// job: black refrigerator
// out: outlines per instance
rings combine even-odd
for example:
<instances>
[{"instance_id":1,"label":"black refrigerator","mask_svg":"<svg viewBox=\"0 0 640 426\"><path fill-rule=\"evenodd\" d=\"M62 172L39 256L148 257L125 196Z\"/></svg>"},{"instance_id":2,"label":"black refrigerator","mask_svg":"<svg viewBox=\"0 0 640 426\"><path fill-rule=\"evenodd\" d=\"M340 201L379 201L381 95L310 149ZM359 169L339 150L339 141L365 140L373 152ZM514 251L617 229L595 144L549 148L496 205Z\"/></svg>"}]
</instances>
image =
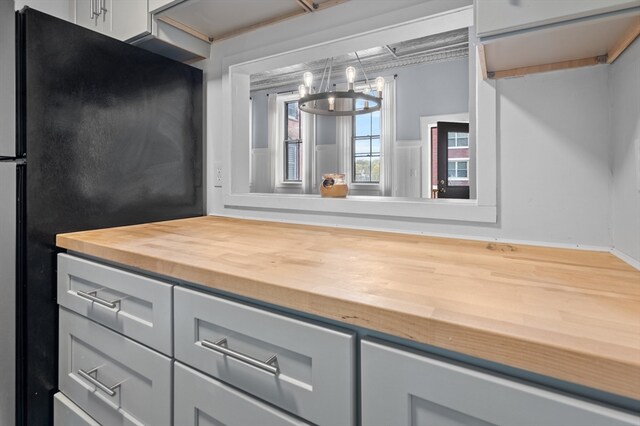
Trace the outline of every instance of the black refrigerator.
<instances>
[{"instance_id":1,"label":"black refrigerator","mask_svg":"<svg viewBox=\"0 0 640 426\"><path fill-rule=\"evenodd\" d=\"M189 217L203 215L203 78L201 70L179 63L31 9L14 13L12 2L0 1L0 424L43 425L52 423L52 397L57 389L57 351L56 258L55 235L59 233Z\"/></svg>"}]
</instances>

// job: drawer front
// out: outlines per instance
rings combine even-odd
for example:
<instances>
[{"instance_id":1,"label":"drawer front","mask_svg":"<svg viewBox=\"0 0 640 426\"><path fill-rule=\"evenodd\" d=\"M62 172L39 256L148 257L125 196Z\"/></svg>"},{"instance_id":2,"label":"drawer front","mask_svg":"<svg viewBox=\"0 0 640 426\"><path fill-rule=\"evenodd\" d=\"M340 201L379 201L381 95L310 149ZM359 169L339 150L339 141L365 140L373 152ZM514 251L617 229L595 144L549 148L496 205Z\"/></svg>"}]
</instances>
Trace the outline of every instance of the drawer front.
<instances>
[{"instance_id":1,"label":"drawer front","mask_svg":"<svg viewBox=\"0 0 640 426\"><path fill-rule=\"evenodd\" d=\"M59 318L59 389L88 414L102 425L148 425L159 426L171 424L171 387L172 363L170 359L117 333L76 314L61 308Z\"/></svg>"},{"instance_id":2,"label":"drawer front","mask_svg":"<svg viewBox=\"0 0 640 426\"><path fill-rule=\"evenodd\" d=\"M54 395L54 407L53 426L100 426L98 423L60 392L59 392Z\"/></svg>"},{"instance_id":3,"label":"drawer front","mask_svg":"<svg viewBox=\"0 0 640 426\"><path fill-rule=\"evenodd\" d=\"M353 334L319 326L199 292L176 287L174 291L175 311L175 358L257 397L314 423L334 426L354 424L355 418L355 338ZM275 354L276 362L271 364L265 362ZM226 342L216 347L217 342L224 338ZM225 348L232 352L223 354ZM277 364L278 372L272 371Z\"/></svg>"},{"instance_id":4,"label":"drawer front","mask_svg":"<svg viewBox=\"0 0 640 426\"><path fill-rule=\"evenodd\" d=\"M245 426L249 425L272 426L301 426L309 424L295 418L269 405L205 375L176 362L174 370L174 424L178 426Z\"/></svg>"},{"instance_id":5,"label":"drawer front","mask_svg":"<svg viewBox=\"0 0 640 426\"><path fill-rule=\"evenodd\" d=\"M361 344L361 384L362 426L383 425L401 425L424 426L430 425L463 426L467 425L546 426L580 425L585 426L636 426L640 424L640 418L626 413L514 380L482 370L472 368L437 357L374 341L363 340Z\"/></svg>"},{"instance_id":6,"label":"drawer front","mask_svg":"<svg viewBox=\"0 0 640 426\"><path fill-rule=\"evenodd\" d=\"M172 355L172 285L90 261L64 254L58 254L58 303L63 306L168 355Z\"/></svg>"}]
</instances>

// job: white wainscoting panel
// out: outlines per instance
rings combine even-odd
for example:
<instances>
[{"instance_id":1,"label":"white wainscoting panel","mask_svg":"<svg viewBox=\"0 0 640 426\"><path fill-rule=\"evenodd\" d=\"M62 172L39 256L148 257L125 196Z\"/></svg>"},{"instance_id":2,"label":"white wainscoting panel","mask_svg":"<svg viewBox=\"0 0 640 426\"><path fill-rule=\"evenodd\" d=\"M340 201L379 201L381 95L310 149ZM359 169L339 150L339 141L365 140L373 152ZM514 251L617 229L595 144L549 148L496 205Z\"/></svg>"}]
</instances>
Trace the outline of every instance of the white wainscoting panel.
<instances>
[{"instance_id":1,"label":"white wainscoting panel","mask_svg":"<svg viewBox=\"0 0 640 426\"><path fill-rule=\"evenodd\" d=\"M394 188L393 196L398 197L420 198L421 194L421 178L422 174L421 161L421 141L406 142L397 144L394 151L394 163L393 167L394 171L393 190Z\"/></svg>"},{"instance_id":2,"label":"white wainscoting panel","mask_svg":"<svg viewBox=\"0 0 640 426\"><path fill-rule=\"evenodd\" d=\"M269 148L252 148L251 169L251 192L258 193L269 193L273 192L271 185L272 180L270 175L271 173L271 161L269 153Z\"/></svg>"}]
</instances>

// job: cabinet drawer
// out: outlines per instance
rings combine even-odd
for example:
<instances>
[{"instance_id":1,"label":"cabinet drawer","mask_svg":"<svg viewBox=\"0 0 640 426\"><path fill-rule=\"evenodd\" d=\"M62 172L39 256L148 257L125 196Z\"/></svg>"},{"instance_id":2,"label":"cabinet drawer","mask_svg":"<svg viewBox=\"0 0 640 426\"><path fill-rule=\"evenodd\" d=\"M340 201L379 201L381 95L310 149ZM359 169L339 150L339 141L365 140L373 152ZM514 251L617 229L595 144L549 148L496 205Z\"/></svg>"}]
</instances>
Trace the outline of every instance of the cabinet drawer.
<instances>
[{"instance_id":1,"label":"cabinet drawer","mask_svg":"<svg viewBox=\"0 0 640 426\"><path fill-rule=\"evenodd\" d=\"M361 344L361 380L362 422L363 426L380 425L396 425L429 426L434 425L461 426L465 425L548 426L579 425L584 426L631 426L640 424L640 417L619 411L483 370L472 368L434 356L369 340L363 340Z\"/></svg>"},{"instance_id":2,"label":"cabinet drawer","mask_svg":"<svg viewBox=\"0 0 640 426\"><path fill-rule=\"evenodd\" d=\"M59 389L88 414L102 425L148 425L159 426L171 424L171 384L172 364L170 359L154 351L85 318L61 308L59 318Z\"/></svg>"},{"instance_id":3,"label":"cabinet drawer","mask_svg":"<svg viewBox=\"0 0 640 426\"><path fill-rule=\"evenodd\" d=\"M57 295L59 304L168 355L172 355L172 323L171 319L172 285L83 259L63 254L58 254L58 280Z\"/></svg>"},{"instance_id":4,"label":"cabinet drawer","mask_svg":"<svg viewBox=\"0 0 640 426\"><path fill-rule=\"evenodd\" d=\"M202 293L182 288L174 288L175 331L175 358L257 397L317 424L332 425L352 425L355 418L355 373L354 369L355 339L353 333L338 331ZM232 353L223 354L224 350L214 344L224 337L227 341L222 346ZM276 363L267 365L264 361L275 355Z\"/></svg>"},{"instance_id":5,"label":"cabinet drawer","mask_svg":"<svg viewBox=\"0 0 640 426\"><path fill-rule=\"evenodd\" d=\"M69 399L60 392L59 392L54 395L54 407L53 426L100 426L96 421L83 411Z\"/></svg>"},{"instance_id":6,"label":"cabinet drawer","mask_svg":"<svg viewBox=\"0 0 640 426\"><path fill-rule=\"evenodd\" d=\"M295 418L267 404L247 395L203 374L176 362L174 372L174 424L181 426L213 426L217 425L238 426L254 425L267 426L301 426L309 424Z\"/></svg>"}]
</instances>

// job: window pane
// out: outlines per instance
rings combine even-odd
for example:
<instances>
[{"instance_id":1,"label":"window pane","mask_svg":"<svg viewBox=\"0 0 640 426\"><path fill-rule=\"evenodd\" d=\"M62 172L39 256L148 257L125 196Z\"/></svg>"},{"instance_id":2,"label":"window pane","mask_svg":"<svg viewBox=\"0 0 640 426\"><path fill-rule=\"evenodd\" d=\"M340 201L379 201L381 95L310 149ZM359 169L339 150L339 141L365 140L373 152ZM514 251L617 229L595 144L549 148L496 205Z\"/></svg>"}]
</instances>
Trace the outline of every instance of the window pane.
<instances>
[{"instance_id":1,"label":"window pane","mask_svg":"<svg viewBox=\"0 0 640 426\"><path fill-rule=\"evenodd\" d=\"M370 139L366 138L368 139L356 139L355 142L355 151L354 151L356 155L364 154L369 155L370 153Z\"/></svg>"},{"instance_id":2,"label":"window pane","mask_svg":"<svg viewBox=\"0 0 640 426\"><path fill-rule=\"evenodd\" d=\"M354 118L355 124L355 136L369 136L371 131L371 114L364 114L360 115L356 115Z\"/></svg>"},{"instance_id":3,"label":"window pane","mask_svg":"<svg viewBox=\"0 0 640 426\"><path fill-rule=\"evenodd\" d=\"M455 133L451 132L449 132L448 135L448 147L455 147L456 145Z\"/></svg>"},{"instance_id":4,"label":"window pane","mask_svg":"<svg viewBox=\"0 0 640 426\"><path fill-rule=\"evenodd\" d=\"M300 139L300 120L299 111L297 107L297 102L292 102L285 105L287 113L287 127L286 132L285 139L290 140L295 140Z\"/></svg>"},{"instance_id":5,"label":"window pane","mask_svg":"<svg viewBox=\"0 0 640 426\"><path fill-rule=\"evenodd\" d=\"M468 134L464 133L459 133L458 135L457 146L460 147L468 147L469 143L468 142Z\"/></svg>"},{"instance_id":6,"label":"window pane","mask_svg":"<svg viewBox=\"0 0 640 426\"><path fill-rule=\"evenodd\" d=\"M380 111L376 111L376 112L371 113L372 121L371 134L374 135L380 135L381 133L380 120L381 114L380 116Z\"/></svg>"},{"instance_id":7,"label":"window pane","mask_svg":"<svg viewBox=\"0 0 640 426\"><path fill-rule=\"evenodd\" d=\"M376 138L374 139L372 139L371 154L374 155L380 155L380 139Z\"/></svg>"},{"instance_id":8,"label":"window pane","mask_svg":"<svg viewBox=\"0 0 640 426\"><path fill-rule=\"evenodd\" d=\"M359 157L355 159L355 165L354 180L357 182L369 182L371 177L370 169L371 169L371 157Z\"/></svg>"},{"instance_id":9,"label":"window pane","mask_svg":"<svg viewBox=\"0 0 640 426\"><path fill-rule=\"evenodd\" d=\"M290 181L300 181L300 149L301 143L292 143L286 142L286 173L285 180Z\"/></svg>"},{"instance_id":10,"label":"window pane","mask_svg":"<svg viewBox=\"0 0 640 426\"><path fill-rule=\"evenodd\" d=\"M355 109L358 110L363 109L364 107L364 101L362 100L357 99L355 102Z\"/></svg>"},{"instance_id":11,"label":"window pane","mask_svg":"<svg viewBox=\"0 0 640 426\"><path fill-rule=\"evenodd\" d=\"M462 178L466 178L467 176L467 170L458 170L458 177Z\"/></svg>"},{"instance_id":12,"label":"window pane","mask_svg":"<svg viewBox=\"0 0 640 426\"><path fill-rule=\"evenodd\" d=\"M371 181L374 182L379 182L380 180L380 157L378 156L374 156L376 157L371 157Z\"/></svg>"}]
</instances>

